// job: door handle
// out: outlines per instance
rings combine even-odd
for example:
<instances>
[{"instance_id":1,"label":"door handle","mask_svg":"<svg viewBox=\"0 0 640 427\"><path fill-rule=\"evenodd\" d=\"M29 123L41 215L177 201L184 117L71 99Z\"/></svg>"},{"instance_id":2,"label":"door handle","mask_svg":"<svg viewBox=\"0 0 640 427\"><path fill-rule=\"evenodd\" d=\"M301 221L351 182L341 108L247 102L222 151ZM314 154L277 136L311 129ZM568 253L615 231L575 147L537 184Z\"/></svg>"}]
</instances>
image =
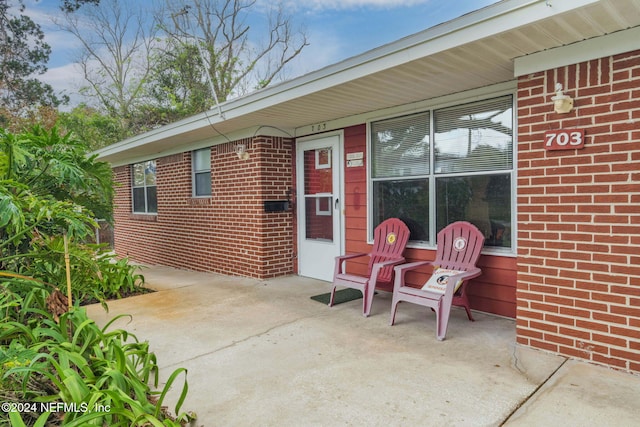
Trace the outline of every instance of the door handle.
<instances>
[{"instance_id":1,"label":"door handle","mask_svg":"<svg viewBox=\"0 0 640 427\"><path fill-rule=\"evenodd\" d=\"M334 209L338 209L339 201L339 200L337 197L334 203Z\"/></svg>"}]
</instances>

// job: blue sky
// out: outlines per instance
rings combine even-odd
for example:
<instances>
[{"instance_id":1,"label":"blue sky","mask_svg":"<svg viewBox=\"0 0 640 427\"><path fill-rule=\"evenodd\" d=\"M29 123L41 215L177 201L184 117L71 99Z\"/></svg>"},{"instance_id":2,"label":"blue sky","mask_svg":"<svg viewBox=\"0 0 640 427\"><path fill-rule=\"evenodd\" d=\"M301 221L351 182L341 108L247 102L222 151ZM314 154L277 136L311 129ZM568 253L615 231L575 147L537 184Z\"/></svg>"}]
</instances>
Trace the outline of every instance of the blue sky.
<instances>
[{"instance_id":1,"label":"blue sky","mask_svg":"<svg viewBox=\"0 0 640 427\"><path fill-rule=\"evenodd\" d=\"M367 51L458 17L496 2L496 0L284 0L289 3L287 10L294 15L296 23L305 27L310 42L287 74L289 78L313 71ZM51 21L58 12L59 0L26 0L27 12L44 27L47 42L53 47L48 72L42 79L52 84L57 90L74 91L81 79L72 65L74 48L78 43L68 34L58 31ZM154 0L134 0L143 3L150 3ZM270 0L258 0L258 7L260 2Z\"/></svg>"},{"instance_id":2,"label":"blue sky","mask_svg":"<svg viewBox=\"0 0 640 427\"><path fill-rule=\"evenodd\" d=\"M307 25L311 34L313 50L322 48L324 35L334 44L332 63L364 52L455 18L493 3L496 0L416 0L412 1L384 0L345 0L340 2L306 1L301 3L341 3L341 7L325 7L305 11L302 18Z\"/></svg>"}]
</instances>

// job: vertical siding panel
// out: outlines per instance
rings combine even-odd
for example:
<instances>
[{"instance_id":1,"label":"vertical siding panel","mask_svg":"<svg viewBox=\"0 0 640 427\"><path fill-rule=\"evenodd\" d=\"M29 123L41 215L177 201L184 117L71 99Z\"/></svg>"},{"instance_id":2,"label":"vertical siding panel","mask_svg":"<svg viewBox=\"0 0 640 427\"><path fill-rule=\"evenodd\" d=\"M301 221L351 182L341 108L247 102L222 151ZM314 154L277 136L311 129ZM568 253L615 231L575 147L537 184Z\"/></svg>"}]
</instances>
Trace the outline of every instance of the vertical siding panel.
<instances>
[{"instance_id":1,"label":"vertical siding panel","mask_svg":"<svg viewBox=\"0 0 640 427\"><path fill-rule=\"evenodd\" d=\"M370 252L371 248L367 243L368 239L367 232L367 200L368 188L366 178L367 156L366 145L366 124L355 126L344 129L344 168L345 174L344 178L345 184L345 249L346 253ZM347 265L348 272L356 274L365 274L368 266L368 259L363 258L354 260ZM347 167L346 161L347 155L353 153L363 153L363 166Z\"/></svg>"}]
</instances>

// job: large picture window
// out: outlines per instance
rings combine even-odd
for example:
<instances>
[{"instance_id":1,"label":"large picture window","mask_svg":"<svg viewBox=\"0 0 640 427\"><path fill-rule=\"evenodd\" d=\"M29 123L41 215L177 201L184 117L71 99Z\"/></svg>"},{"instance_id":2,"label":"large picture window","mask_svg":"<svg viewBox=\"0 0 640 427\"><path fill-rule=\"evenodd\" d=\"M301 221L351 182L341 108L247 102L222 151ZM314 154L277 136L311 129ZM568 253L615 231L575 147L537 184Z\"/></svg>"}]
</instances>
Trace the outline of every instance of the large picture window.
<instances>
[{"instance_id":1,"label":"large picture window","mask_svg":"<svg viewBox=\"0 0 640 427\"><path fill-rule=\"evenodd\" d=\"M411 232L410 241L433 244L436 233L452 222L463 220L471 222L484 232L487 246L511 248L513 161L513 96L495 98L371 123L372 228L387 218L398 217L406 223Z\"/></svg>"},{"instance_id":2,"label":"large picture window","mask_svg":"<svg viewBox=\"0 0 640 427\"><path fill-rule=\"evenodd\" d=\"M197 150L193 152L193 195L197 197L202 197L211 196L211 151L210 147L205 149Z\"/></svg>"},{"instance_id":3,"label":"large picture window","mask_svg":"<svg viewBox=\"0 0 640 427\"><path fill-rule=\"evenodd\" d=\"M133 165L132 187L133 213L157 213L157 198L156 175L156 164L155 160L145 161L146 162L137 163Z\"/></svg>"}]
</instances>

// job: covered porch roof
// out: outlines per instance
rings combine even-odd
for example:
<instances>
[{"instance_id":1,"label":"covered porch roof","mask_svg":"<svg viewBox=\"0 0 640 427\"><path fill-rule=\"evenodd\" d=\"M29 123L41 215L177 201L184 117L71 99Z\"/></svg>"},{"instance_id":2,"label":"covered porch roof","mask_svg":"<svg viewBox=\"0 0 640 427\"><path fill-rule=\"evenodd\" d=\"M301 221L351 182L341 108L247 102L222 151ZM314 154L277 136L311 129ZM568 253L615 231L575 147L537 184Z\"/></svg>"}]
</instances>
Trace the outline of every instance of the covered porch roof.
<instances>
[{"instance_id":1,"label":"covered porch roof","mask_svg":"<svg viewBox=\"0 0 640 427\"><path fill-rule=\"evenodd\" d=\"M208 111L133 137L97 151L99 158L116 166L205 146L260 134L302 136L313 132L312 124L331 122L375 111L513 80L523 70L516 70L515 62L521 59L527 71L535 70L535 61L526 59L539 52L546 52L545 61L557 61L559 66L574 63L578 58L563 58L553 54L554 49L640 26L640 0L504 0L487 7L305 75L223 103Z\"/></svg>"}]
</instances>

